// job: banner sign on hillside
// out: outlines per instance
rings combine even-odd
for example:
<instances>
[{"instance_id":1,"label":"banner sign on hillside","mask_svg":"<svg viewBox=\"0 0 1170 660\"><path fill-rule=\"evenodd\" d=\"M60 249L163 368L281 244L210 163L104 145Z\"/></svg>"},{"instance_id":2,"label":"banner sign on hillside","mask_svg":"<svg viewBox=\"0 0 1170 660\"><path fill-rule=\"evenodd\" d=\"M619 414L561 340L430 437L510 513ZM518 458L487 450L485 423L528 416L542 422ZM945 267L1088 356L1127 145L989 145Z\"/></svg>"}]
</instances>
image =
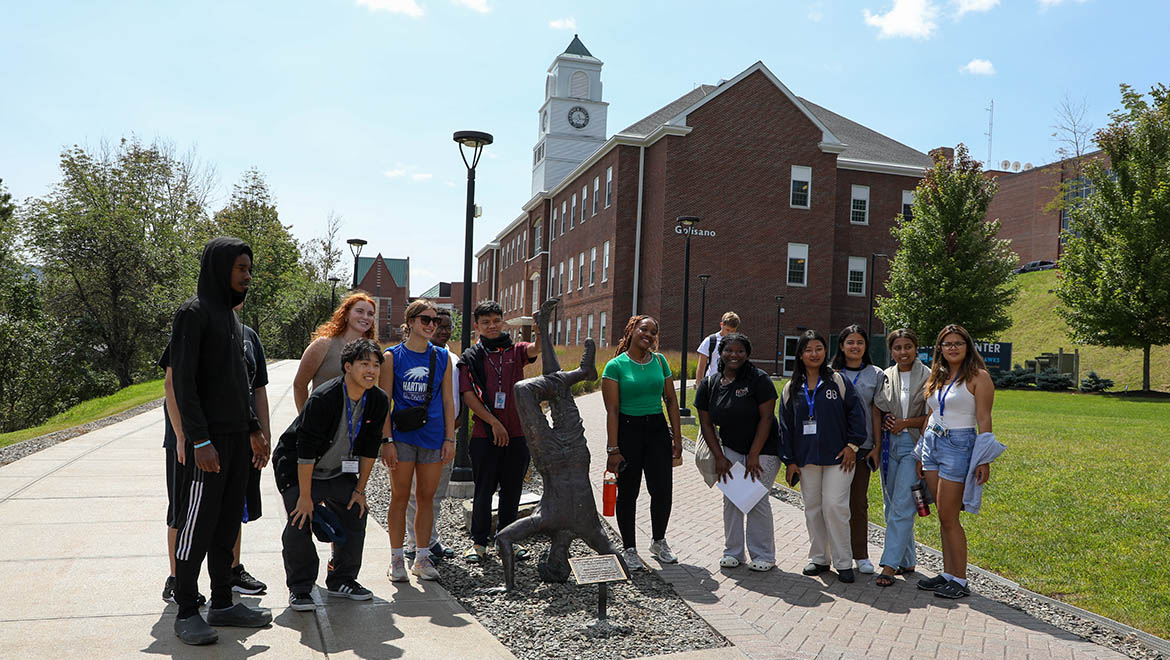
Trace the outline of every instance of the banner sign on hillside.
<instances>
[{"instance_id":1,"label":"banner sign on hillside","mask_svg":"<svg viewBox=\"0 0 1170 660\"><path fill-rule=\"evenodd\" d=\"M983 359L989 372L996 373L1003 371L1010 371L1012 367L1012 344L1008 342L980 342L976 341L974 346ZM919 357L921 361L929 367L934 347L919 347Z\"/></svg>"}]
</instances>

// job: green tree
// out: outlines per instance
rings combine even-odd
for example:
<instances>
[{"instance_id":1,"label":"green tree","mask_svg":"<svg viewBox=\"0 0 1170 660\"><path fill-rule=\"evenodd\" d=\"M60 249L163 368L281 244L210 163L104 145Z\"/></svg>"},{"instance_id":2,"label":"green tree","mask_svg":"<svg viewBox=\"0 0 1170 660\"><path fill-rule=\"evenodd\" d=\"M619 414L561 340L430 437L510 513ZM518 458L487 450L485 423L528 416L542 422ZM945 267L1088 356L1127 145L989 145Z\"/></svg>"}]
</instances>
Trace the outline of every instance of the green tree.
<instances>
[{"instance_id":1,"label":"green tree","mask_svg":"<svg viewBox=\"0 0 1170 660\"><path fill-rule=\"evenodd\" d=\"M70 340L80 348L81 358L115 375L120 387L128 386L149 369L165 344L176 305L194 291L194 275L189 256L199 251L194 241L196 227L205 220L205 202L210 187L209 178L191 160L176 158L168 146L157 143L146 145L134 138L121 140L115 148L105 145L94 153L77 146L64 150L60 158L61 179L49 194L21 206L26 240L43 267L46 311L61 325Z\"/></svg>"},{"instance_id":2,"label":"green tree","mask_svg":"<svg viewBox=\"0 0 1170 660\"><path fill-rule=\"evenodd\" d=\"M1009 247L1009 241L995 238L1000 226L999 220L984 222L985 212L996 190L996 183L984 177L980 163L971 159L965 146L958 144L952 161L941 154L935 154L934 164L916 189L911 219L897 216L892 232L900 246L891 263L886 295L876 299L876 314L888 328L909 327L915 329L927 343L948 323L960 323L976 338L989 339L1011 326L1008 309L1019 293L1012 272L1019 260Z\"/></svg>"},{"instance_id":3,"label":"green tree","mask_svg":"<svg viewBox=\"0 0 1170 660\"><path fill-rule=\"evenodd\" d=\"M1143 390L1150 390L1150 347L1170 344L1170 216L1170 88L1160 83L1151 89L1149 101L1124 83L1121 87L1122 109L1112 112L1110 124L1096 133L1096 142L1108 158L1110 168L1097 161L1086 166L1085 175L1095 191L1071 212L1072 216L1059 266L1061 275L1056 292L1063 305L1057 311L1069 325L1072 340L1089 344L1143 349Z\"/></svg>"}]
</instances>

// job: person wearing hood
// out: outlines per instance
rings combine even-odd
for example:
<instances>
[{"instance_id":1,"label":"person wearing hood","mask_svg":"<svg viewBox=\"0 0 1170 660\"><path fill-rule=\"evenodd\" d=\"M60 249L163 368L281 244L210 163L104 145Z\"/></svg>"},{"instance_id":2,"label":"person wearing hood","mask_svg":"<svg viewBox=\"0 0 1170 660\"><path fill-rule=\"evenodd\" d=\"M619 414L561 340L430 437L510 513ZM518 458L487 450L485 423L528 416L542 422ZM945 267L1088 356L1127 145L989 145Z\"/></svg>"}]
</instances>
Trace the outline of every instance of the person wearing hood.
<instances>
[{"instance_id":1,"label":"person wearing hood","mask_svg":"<svg viewBox=\"0 0 1170 660\"><path fill-rule=\"evenodd\" d=\"M464 556L470 564L483 561L492 537L492 497L499 490L497 530L502 530L517 518L523 480L529 467L530 455L513 397L513 386L524 378L524 367L535 361L540 352L540 333L535 333L535 342L513 342L509 334L503 331L503 312L498 302L488 300L480 303L473 312L475 329L480 340L463 351L459 365L460 389L465 405L475 415L468 449L473 469L474 493L471 525L472 547ZM527 557L527 550L517 547L517 558Z\"/></svg>"},{"instance_id":2,"label":"person wearing hood","mask_svg":"<svg viewBox=\"0 0 1170 660\"><path fill-rule=\"evenodd\" d=\"M176 488L176 571L175 596L179 609L173 629L181 641L194 645L216 643L219 635L211 626L264 627L273 620L270 611L233 603L231 566L234 546L240 527L251 466L262 468L269 461L269 443L251 406L243 327L232 308L244 300L251 280L252 254L250 247L238 238L220 237L208 241L202 254L197 294L182 304L174 316L171 343L171 362L174 392L183 434L194 451L183 466ZM211 597L206 621L199 613L197 585L201 565L206 555L211 583Z\"/></svg>"}]
</instances>

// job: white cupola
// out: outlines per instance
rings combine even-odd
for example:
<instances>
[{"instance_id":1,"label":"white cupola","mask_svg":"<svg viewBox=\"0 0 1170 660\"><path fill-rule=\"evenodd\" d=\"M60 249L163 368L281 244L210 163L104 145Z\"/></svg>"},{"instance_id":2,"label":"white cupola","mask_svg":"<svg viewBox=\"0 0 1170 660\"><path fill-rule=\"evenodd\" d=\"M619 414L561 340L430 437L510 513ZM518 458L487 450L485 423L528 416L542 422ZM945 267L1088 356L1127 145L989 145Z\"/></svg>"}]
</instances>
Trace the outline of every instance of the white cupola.
<instances>
[{"instance_id":1,"label":"white cupola","mask_svg":"<svg viewBox=\"0 0 1170 660\"><path fill-rule=\"evenodd\" d=\"M544 101L538 114L538 138L533 155L532 195L550 190L562 181L570 172L602 146L606 139L606 119L607 103L602 100L601 61L592 56L576 34L565 51L556 58L547 71Z\"/></svg>"}]
</instances>

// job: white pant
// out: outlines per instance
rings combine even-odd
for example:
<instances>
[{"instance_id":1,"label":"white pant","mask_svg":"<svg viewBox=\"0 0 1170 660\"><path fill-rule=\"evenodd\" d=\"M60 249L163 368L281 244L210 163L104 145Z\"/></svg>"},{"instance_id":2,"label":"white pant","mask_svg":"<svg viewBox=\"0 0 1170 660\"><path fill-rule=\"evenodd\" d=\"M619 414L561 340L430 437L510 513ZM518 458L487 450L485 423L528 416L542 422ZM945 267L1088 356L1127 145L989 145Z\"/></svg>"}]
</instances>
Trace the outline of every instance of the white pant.
<instances>
[{"instance_id":1,"label":"white pant","mask_svg":"<svg viewBox=\"0 0 1170 660\"><path fill-rule=\"evenodd\" d=\"M746 546L752 560L767 564L775 564L775 547L774 526L769 494L765 494L746 516ZM725 496L723 500L723 515L725 538L724 555L734 557L742 562L746 561L745 552L745 514ZM761 482L772 488L781 465L779 457L774 455L761 455L759 459L763 472ZM726 458L733 463L738 462L746 464L746 456L724 446L722 450Z\"/></svg>"},{"instance_id":2,"label":"white pant","mask_svg":"<svg viewBox=\"0 0 1170 660\"><path fill-rule=\"evenodd\" d=\"M849 528L850 510L849 501L853 470L843 471L839 465L820 466L810 464L801 468L800 487L805 507L805 516L810 542L809 561L821 565L829 565L828 556L832 558L831 565L837 570L851 569L853 564Z\"/></svg>"}]
</instances>

